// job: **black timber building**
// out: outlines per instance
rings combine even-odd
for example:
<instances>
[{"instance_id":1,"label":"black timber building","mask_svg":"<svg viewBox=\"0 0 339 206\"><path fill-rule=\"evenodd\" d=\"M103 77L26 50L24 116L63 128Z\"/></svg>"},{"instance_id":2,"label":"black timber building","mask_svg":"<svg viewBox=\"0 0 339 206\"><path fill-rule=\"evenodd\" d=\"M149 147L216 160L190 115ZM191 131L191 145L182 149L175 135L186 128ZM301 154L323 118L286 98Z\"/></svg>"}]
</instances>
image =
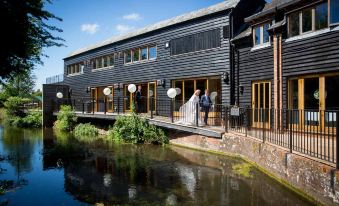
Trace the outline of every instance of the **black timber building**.
<instances>
[{"instance_id":1,"label":"black timber building","mask_svg":"<svg viewBox=\"0 0 339 206\"><path fill-rule=\"evenodd\" d=\"M117 97L122 96L129 98L125 104L121 104L124 110L129 110L132 95L128 93L127 86L131 84L141 85L143 96L161 98L168 98L166 94L167 90L172 87L180 88L182 92L176 97L176 101L184 101L190 98L196 89L204 91L207 87L214 96L214 104L231 104L230 94L231 88L230 79L231 75L231 44L230 40L244 25L244 18L255 13L264 6L265 0L227 0L213 6L172 18L121 36L113 37L103 42L79 50L72 53L64 59L64 80L62 84L70 88L72 98L104 98L103 89L111 86L113 93L110 100L108 111L116 109L117 103ZM56 89L50 89L44 93L46 98L55 97ZM95 109L97 111L103 110L98 102ZM149 103L145 102L145 109L149 108Z\"/></svg>"}]
</instances>

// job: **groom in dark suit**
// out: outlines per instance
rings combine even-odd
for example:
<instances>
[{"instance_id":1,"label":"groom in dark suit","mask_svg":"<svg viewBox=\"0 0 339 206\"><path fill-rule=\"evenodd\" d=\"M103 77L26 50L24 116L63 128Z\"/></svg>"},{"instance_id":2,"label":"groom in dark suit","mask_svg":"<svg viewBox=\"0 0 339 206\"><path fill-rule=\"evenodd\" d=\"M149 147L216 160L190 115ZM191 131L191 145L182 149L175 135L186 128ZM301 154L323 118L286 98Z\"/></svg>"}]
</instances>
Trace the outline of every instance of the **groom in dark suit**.
<instances>
[{"instance_id":1,"label":"groom in dark suit","mask_svg":"<svg viewBox=\"0 0 339 206\"><path fill-rule=\"evenodd\" d=\"M212 102L209 96L209 92L208 89L205 89L205 94L201 97L200 104L202 108L205 113L204 120L205 124L208 125L207 123L208 117L209 112L212 104Z\"/></svg>"}]
</instances>

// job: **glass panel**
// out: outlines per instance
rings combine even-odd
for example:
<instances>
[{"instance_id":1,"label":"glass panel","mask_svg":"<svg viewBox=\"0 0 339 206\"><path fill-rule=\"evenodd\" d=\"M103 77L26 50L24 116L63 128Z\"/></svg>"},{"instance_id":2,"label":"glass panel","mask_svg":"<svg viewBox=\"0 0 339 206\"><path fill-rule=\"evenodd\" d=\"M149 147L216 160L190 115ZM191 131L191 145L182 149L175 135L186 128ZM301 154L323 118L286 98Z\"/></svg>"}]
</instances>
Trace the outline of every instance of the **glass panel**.
<instances>
[{"instance_id":1,"label":"glass panel","mask_svg":"<svg viewBox=\"0 0 339 206\"><path fill-rule=\"evenodd\" d=\"M135 62L139 61L139 49L135 49L133 52L133 62Z\"/></svg>"},{"instance_id":2,"label":"glass panel","mask_svg":"<svg viewBox=\"0 0 339 206\"><path fill-rule=\"evenodd\" d=\"M184 98L185 102L189 100L192 96L194 93L194 80L185 80L184 92L186 93L184 93L185 97Z\"/></svg>"},{"instance_id":3,"label":"glass panel","mask_svg":"<svg viewBox=\"0 0 339 206\"><path fill-rule=\"evenodd\" d=\"M198 79L200 80L196 80L196 89L202 90L201 91L199 96L201 97L205 92L205 89L207 89L207 79Z\"/></svg>"},{"instance_id":4,"label":"glass panel","mask_svg":"<svg viewBox=\"0 0 339 206\"><path fill-rule=\"evenodd\" d=\"M330 0L330 22L331 24L338 23L339 23L339 0Z\"/></svg>"},{"instance_id":5,"label":"glass panel","mask_svg":"<svg viewBox=\"0 0 339 206\"><path fill-rule=\"evenodd\" d=\"M131 55L131 51L127 51L126 53L125 51L125 63L130 63L132 60Z\"/></svg>"},{"instance_id":6,"label":"glass panel","mask_svg":"<svg viewBox=\"0 0 339 206\"><path fill-rule=\"evenodd\" d=\"M97 68L102 68L102 62L101 58L98 58L97 61Z\"/></svg>"},{"instance_id":7,"label":"glass panel","mask_svg":"<svg viewBox=\"0 0 339 206\"><path fill-rule=\"evenodd\" d=\"M312 30L312 10L310 7L309 9L303 10L302 13L302 33L307 32Z\"/></svg>"},{"instance_id":8,"label":"glass panel","mask_svg":"<svg viewBox=\"0 0 339 206\"><path fill-rule=\"evenodd\" d=\"M108 67L108 57L103 57L103 67Z\"/></svg>"},{"instance_id":9,"label":"glass panel","mask_svg":"<svg viewBox=\"0 0 339 206\"><path fill-rule=\"evenodd\" d=\"M318 5L315 9L315 29L317 30L325 28L329 27L328 26L328 7L327 3L325 3Z\"/></svg>"},{"instance_id":10,"label":"glass panel","mask_svg":"<svg viewBox=\"0 0 339 206\"><path fill-rule=\"evenodd\" d=\"M114 66L114 54L112 55L110 55L109 58L109 66Z\"/></svg>"},{"instance_id":11,"label":"glass panel","mask_svg":"<svg viewBox=\"0 0 339 206\"><path fill-rule=\"evenodd\" d=\"M96 60L94 60L96 59L92 60L92 69L96 69Z\"/></svg>"},{"instance_id":12,"label":"glass panel","mask_svg":"<svg viewBox=\"0 0 339 206\"><path fill-rule=\"evenodd\" d=\"M334 127L336 124L337 118L336 113L332 110L339 110L339 98L337 94L337 91L339 87L339 76L332 76L328 77L325 77L325 102L326 108L324 109L328 110L325 112L325 120L326 126Z\"/></svg>"},{"instance_id":13,"label":"glass panel","mask_svg":"<svg viewBox=\"0 0 339 206\"><path fill-rule=\"evenodd\" d=\"M221 104L221 79L209 79L209 91L211 100L213 104Z\"/></svg>"},{"instance_id":14,"label":"glass panel","mask_svg":"<svg viewBox=\"0 0 339 206\"><path fill-rule=\"evenodd\" d=\"M149 59L155 59L156 57L156 47L154 46L150 47L149 48Z\"/></svg>"},{"instance_id":15,"label":"glass panel","mask_svg":"<svg viewBox=\"0 0 339 206\"><path fill-rule=\"evenodd\" d=\"M179 111L180 108L183 104L182 99L183 101L183 84L181 80L179 81L175 81L174 86L176 88L180 88L181 90L181 94L178 94L175 98L175 111Z\"/></svg>"},{"instance_id":16,"label":"glass panel","mask_svg":"<svg viewBox=\"0 0 339 206\"><path fill-rule=\"evenodd\" d=\"M113 100L113 93L114 89L112 87L108 87L111 89L111 94L107 96L107 100L108 104L107 105L107 110L112 112L114 108L112 107L114 107Z\"/></svg>"},{"instance_id":17,"label":"glass panel","mask_svg":"<svg viewBox=\"0 0 339 206\"><path fill-rule=\"evenodd\" d=\"M155 83L151 82L153 83L149 83L149 85L148 98L150 99L149 102L150 105L148 105L148 108L151 109L151 99L152 101L155 97L156 99L156 90ZM155 109L155 104L153 104L153 109Z\"/></svg>"},{"instance_id":18,"label":"glass panel","mask_svg":"<svg viewBox=\"0 0 339 206\"><path fill-rule=\"evenodd\" d=\"M255 30L255 34L254 41L255 45L260 45L261 41L260 36L261 38L261 31L260 33L261 28L260 30L261 27L256 27Z\"/></svg>"},{"instance_id":19,"label":"glass panel","mask_svg":"<svg viewBox=\"0 0 339 206\"><path fill-rule=\"evenodd\" d=\"M142 48L141 51L141 60L147 60L147 48Z\"/></svg>"},{"instance_id":20,"label":"glass panel","mask_svg":"<svg viewBox=\"0 0 339 206\"><path fill-rule=\"evenodd\" d=\"M254 95L253 99L254 103L253 106L254 104L254 121L257 122L258 122L258 98L259 90L259 86L258 84L254 84Z\"/></svg>"},{"instance_id":21,"label":"glass panel","mask_svg":"<svg viewBox=\"0 0 339 206\"><path fill-rule=\"evenodd\" d=\"M290 85L289 92L290 90L289 96L289 100L290 106L289 104L289 109L292 109L292 113L289 114L291 115L290 122L293 124L297 124L299 121L298 100L299 102L298 83L298 79L294 79L296 80L290 80L290 82L289 87Z\"/></svg>"},{"instance_id":22,"label":"glass panel","mask_svg":"<svg viewBox=\"0 0 339 206\"><path fill-rule=\"evenodd\" d=\"M269 42L269 33L268 32L269 24L264 24L263 29L263 43L265 43Z\"/></svg>"},{"instance_id":23,"label":"glass panel","mask_svg":"<svg viewBox=\"0 0 339 206\"><path fill-rule=\"evenodd\" d=\"M320 96L319 85L319 78L306 78L304 81L304 105L305 113L304 111L305 117L305 124L308 125L316 125L318 124L319 112L319 100Z\"/></svg>"},{"instance_id":24,"label":"glass panel","mask_svg":"<svg viewBox=\"0 0 339 206\"><path fill-rule=\"evenodd\" d=\"M289 16L289 36L291 37L296 36L300 34L300 27L299 16L299 12L295 13L294 13Z\"/></svg>"},{"instance_id":25,"label":"glass panel","mask_svg":"<svg viewBox=\"0 0 339 206\"><path fill-rule=\"evenodd\" d=\"M128 90L128 85L125 85L125 95L124 100L125 106L125 110L130 111L131 109L131 103L130 105L131 101L131 95L129 91Z\"/></svg>"}]
</instances>

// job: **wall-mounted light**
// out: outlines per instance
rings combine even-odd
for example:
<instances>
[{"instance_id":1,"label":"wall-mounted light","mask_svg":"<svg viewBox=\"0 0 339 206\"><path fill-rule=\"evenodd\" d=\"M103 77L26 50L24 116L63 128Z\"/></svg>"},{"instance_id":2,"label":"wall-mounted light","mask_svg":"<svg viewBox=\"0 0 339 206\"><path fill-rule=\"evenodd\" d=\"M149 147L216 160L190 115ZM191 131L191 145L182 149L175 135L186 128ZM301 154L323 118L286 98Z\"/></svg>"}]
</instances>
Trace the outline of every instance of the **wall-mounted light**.
<instances>
[{"instance_id":1,"label":"wall-mounted light","mask_svg":"<svg viewBox=\"0 0 339 206\"><path fill-rule=\"evenodd\" d=\"M169 42L166 42L165 44L165 48L169 48L170 45Z\"/></svg>"},{"instance_id":2,"label":"wall-mounted light","mask_svg":"<svg viewBox=\"0 0 339 206\"><path fill-rule=\"evenodd\" d=\"M57 98L59 99L63 98L63 93L59 92L57 92L56 95Z\"/></svg>"},{"instance_id":3,"label":"wall-mounted light","mask_svg":"<svg viewBox=\"0 0 339 206\"><path fill-rule=\"evenodd\" d=\"M239 85L239 91L242 96L244 92L244 86L243 85Z\"/></svg>"},{"instance_id":4,"label":"wall-mounted light","mask_svg":"<svg viewBox=\"0 0 339 206\"><path fill-rule=\"evenodd\" d=\"M87 87L86 89L86 93L89 93L91 91L91 87Z\"/></svg>"},{"instance_id":5,"label":"wall-mounted light","mask_svg":"<svg viewBox=\"0 0 339 206\"><path fill-rule=\"evenodd\" d=\"M69 97L73 96L72 95L72 91L71 87L68 91Z\"/></svg>"},{"instance_id":6,"label":"wall-mounted light","mask_svg":"<svg viewBox=\"0 0 339 206\"><path fill-rule=\"evenodd\" d=\"M225 84L229 85L229 73L228 72L224 72L221 77L222 79L225 83Z\"/></svg>"}]
</instances>

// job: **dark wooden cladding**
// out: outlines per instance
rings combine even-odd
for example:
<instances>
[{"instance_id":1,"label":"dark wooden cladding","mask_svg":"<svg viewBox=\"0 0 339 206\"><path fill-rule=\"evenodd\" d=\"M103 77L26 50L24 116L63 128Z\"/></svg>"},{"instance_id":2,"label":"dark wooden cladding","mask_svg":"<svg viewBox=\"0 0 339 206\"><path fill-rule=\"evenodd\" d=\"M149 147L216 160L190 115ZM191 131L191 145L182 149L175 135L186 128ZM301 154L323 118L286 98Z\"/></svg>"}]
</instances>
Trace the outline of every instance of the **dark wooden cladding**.
<instances>
[{"instance_id":1,"label":"dark wooden cladding","mask_svg":"<svg viewBox=\"0 0 339 206\"><path fill-rule=\"evenodd\" d=\"M167 98L166 91L171 85L171 81L177 79L206 77L209 76L221 76L222 73L229 71L229 39L221 39L223 26L228 25L229 12L225 11L171 27L144 35L138 37L84 53L70 58L65 59L65 70L68 64L79 62L84 62L84 73L80 75L69 76L65 75L65 84L68 84L73 90L73 97L90 97L90 93L86 93L86 88L90 86L94 87L112 85L115 83L122 83L126 84L147 82L165 79L166 83L165 87L158 87L157 94L159 98ZM219 47L216 48L172 56L170 54L171 50L164 45L179 36L187 36L207 31L219 31ZM124 60L122 52L128 49L141 47L147 45L156 45L157 49L157 56L156 60L129 64L124 64ZM116 58L114 64L114 68L93 71L88 60L112 53L120 53L120 58ZM229 103L229 86L222 82L222 96L225 103ZM120 96L124 92L120 90ZM119 95L117 90L115 96Z\"/></svg>"},{"instance_id":2,"label":"dark wooden cladding","mask_svg":"<svg viewBox=\"0 0 339 206\"><path fill-rule=\"evenodd\" d=\"M284 108L288 107L287 106L288 86L288 79L292 77L299 76L324 73L339 72L339 31L329 31L322 34L307 38L303 38L298 40L288 41L283 41L283 54L282 52L283 60L283 88Z\"/></svg>"},{"instance_id":3,"label":"dark wooden cladding","mask_svg":"<svg viewBox=\"0 0 339 206\"><path fill-rule=\"evenodd\" d=\"M209 49L220 47L221 43L220 38L220 28L209 31L207 31L182 37L177 38L170 41L171 55L176 55L186 53L199 51Z\"/></svg>"},{"instance_id":4,"label":"dark wooden cladding","mask_svg":"<svg viewBox=\"0 0 339 206\"><path fill-rule=\"evenodd\" d=\"M252 83L256 81L267 80L271 82L271 94L272 98L271 103L273 103L273 45L265 48L259 49L252 51L250 46L243 46L238 48L239 54L239 72L236 72L236 75L239 75L239 82L244 88L244 93L239 95L239 104L245 106L251 106L252 100ZM237 55L236 57L236 71L237 69ZM237 77L234 79L237 80Z\"/></svg>"}]
</instances>

